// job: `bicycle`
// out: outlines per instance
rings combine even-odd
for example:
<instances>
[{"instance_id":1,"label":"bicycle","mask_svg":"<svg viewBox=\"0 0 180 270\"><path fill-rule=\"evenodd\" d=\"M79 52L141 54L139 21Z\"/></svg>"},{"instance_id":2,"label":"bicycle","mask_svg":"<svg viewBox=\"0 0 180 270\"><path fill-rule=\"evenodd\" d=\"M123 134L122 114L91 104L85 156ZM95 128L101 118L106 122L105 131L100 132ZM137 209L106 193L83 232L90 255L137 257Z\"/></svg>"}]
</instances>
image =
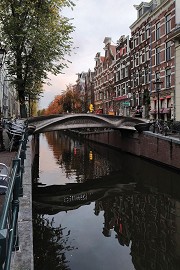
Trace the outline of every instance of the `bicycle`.
<instances>
[{"instance_id":1,"label":"bicycle","mask_svg":"<svg viewBox=\"0 0 180 270\"><path fill-rule=\"evenodd\" d=\"M158 119L154 121L154 119L152 123L152 128L150 130L154 133L162 134L166 136L167 136L168 132L169 130L170 132L170 129L166 121L160 120L162 119Z\"/></svg>"}]
</instances>

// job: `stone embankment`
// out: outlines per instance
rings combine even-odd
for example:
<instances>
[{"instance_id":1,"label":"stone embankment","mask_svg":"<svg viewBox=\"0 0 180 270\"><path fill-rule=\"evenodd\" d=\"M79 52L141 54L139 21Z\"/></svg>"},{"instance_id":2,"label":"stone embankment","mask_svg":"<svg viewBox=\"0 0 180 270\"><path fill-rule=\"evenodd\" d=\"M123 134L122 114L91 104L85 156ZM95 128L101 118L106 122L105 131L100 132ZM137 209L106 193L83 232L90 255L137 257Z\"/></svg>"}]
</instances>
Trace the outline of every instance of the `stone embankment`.
<instances>
[{"instance_id":1,"label":"stone embankment","mask_svg":"<svg viewBox=\"0 0 180 270\"><path fill-rule=\"evenodd\" d=\"M160 134L156 134L148 131L145 131L141 133L130 131L122 131L114 130L116 131L111 130L106 132L101 132L82 134L83 137L87 139L95 142L104 144L138 156L160 163L179 170L180 168L180 135L164 136Z\"/></svg>"}]
</instances>

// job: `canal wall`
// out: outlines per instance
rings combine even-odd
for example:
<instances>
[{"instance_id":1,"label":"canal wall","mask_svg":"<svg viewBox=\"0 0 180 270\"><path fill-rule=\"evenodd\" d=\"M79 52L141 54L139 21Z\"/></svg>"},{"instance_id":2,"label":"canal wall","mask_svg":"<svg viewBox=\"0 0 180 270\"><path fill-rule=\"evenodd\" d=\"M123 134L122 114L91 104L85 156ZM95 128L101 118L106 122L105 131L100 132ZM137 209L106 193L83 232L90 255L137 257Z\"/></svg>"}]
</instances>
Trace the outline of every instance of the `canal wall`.
<instances>
[{"instance_id":1,"label":"canal wall","mask_svg":"<svg viewBox=\"0 0 180 270\"><path fill-rule=\"evenodd\" d=\"M180 137L170 136L164 136L160 134L157 134L147 131L140 133L126 130L122 131L116 130L115 131L111 130L111 131L81 134L82 137L91 141L104 144L121 150L122 151L151 160L158 162L177 169L180 169Z\"/></svg>"}]
</instances>

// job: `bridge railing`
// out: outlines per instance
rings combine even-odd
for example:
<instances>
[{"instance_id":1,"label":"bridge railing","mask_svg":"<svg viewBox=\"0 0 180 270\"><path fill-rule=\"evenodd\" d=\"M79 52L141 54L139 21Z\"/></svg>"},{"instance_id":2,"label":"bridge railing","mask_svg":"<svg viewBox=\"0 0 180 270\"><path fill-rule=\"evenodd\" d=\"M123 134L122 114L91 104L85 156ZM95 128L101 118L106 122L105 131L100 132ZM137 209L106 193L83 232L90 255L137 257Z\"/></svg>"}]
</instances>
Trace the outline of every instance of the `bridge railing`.
<instances>
[{"instance_id":1,"label":"bridge railing","mask_svg":"<svg viewBox=\"0 0 180 270\"><path fill-rule=\"evenodd\" d=\"M13 161L11 170L8 177L8 188L5 195L1 213L0 216L0 270L9 270L10 268L12 252L19 249L18 225L19 200L19 197L23 195L23 189L22 184L24 168L24 161L26 157L26 146L28 135L27 126L25 126L22 135L19 145L18 151L16 156Z\"/></svg>"}]
</instances>

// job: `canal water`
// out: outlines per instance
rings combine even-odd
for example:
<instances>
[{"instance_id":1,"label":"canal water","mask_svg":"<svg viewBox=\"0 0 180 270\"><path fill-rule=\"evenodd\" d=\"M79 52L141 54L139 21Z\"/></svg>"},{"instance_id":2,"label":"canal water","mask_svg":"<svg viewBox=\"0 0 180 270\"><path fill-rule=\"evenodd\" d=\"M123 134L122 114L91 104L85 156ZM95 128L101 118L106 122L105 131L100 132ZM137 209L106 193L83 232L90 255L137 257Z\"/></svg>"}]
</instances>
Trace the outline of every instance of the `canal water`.
<instances>
[{"instance_id":1,"label":"canal water","mask_svg":"<svg viewBox=\"0 0 180 270\"><path fill-rule=\"evenodd\" d=\"M33 167L33 216L34 254L35 270L63 269L82 270L129 270L133 269L144 270L171 270L180 269L180 176L179 172L110 148L90 142L83 142L62 132L49 132L39 136L39 155L36 155Z\"/></svg>"}]
</instances>

